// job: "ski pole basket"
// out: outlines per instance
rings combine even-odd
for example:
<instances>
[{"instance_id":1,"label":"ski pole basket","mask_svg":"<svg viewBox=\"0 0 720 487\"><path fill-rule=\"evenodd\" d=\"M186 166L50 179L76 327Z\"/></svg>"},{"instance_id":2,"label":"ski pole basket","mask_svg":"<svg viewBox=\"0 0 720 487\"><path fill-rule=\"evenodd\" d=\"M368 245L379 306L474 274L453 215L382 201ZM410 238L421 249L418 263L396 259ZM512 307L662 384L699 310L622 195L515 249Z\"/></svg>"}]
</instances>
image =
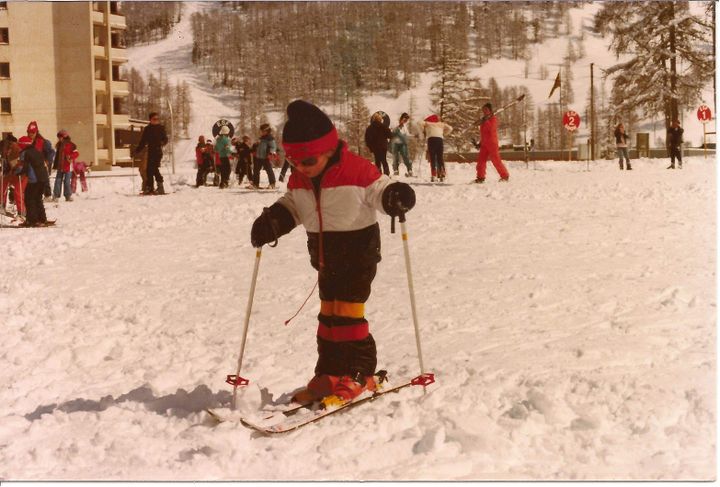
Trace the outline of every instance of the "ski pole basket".
<instances>
[{"instance_id":1,"label":"ski pole basket","mask_svg":"<svg viewBox=\"0 0 720 487\"><path fill-rule=\"evenodd\" d=\"M236 387L241 386L245 386L249 384L249 380L242 377L241 376L232 374L233 375L227 375L226 382L227 383Z\"/></svg>"},{"instance_id":2,"label":"ski pole basket","mask_svg":"<svg viewBox=\"0 0 720 487\"><path fill-rule=\"evenodd\" d=\"M412 379L411 382L412 385L417 385L426 386L431 384L435 382L434 373L424 373Z\"/></svg>"}]
</instances>

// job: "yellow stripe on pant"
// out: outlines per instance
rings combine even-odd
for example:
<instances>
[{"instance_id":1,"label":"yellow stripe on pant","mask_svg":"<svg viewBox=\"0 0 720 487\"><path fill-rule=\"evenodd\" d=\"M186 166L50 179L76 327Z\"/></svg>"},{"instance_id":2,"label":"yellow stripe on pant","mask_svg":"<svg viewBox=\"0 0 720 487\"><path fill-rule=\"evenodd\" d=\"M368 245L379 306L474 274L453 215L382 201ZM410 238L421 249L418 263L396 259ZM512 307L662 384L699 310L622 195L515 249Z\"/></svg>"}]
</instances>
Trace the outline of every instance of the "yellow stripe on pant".
<instances>
[{"instance_id":1,"label":"yellow stripe on pant","mask_svg":"<svg viewBox=\"0 0 720 487\"><path fill-rule=\"evenodd\" d=\"M321 307L320 314L327 316L334 316L352 318L364 318L364 303L355 303L336 300L334 301L321 301Z\"/></svg>"}]
</instances>

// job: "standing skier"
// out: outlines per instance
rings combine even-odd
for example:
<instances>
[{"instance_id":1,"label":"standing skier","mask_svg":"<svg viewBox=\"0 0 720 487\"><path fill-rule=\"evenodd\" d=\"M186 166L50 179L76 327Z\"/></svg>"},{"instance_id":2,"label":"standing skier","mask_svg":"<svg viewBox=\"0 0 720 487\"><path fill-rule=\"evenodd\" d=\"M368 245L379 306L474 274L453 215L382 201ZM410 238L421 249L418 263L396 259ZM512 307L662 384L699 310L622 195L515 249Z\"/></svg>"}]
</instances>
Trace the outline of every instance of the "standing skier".
<instances>
[{"instance_id":1,"label":"standing skier","mask_svg":"<svg viewBox=\"0 0 720 487\"><path fill-rule=\"evenodd\" d=\"M385 126L383 119L383 113L377 112L372 116L370 125L366 128L365 135L365 143L369 150L373 153L376 167L386 175L390 173L387 160L388 140L394 136L389 128Z\"/></svg>"},{"instance_id":2,"label":"standing skier","mask_svg":"<svg viewBox=\"0 0 720 487\"><path fill-rule=\"evenodd\" d=\"M509 172L502 162L499 152L499 146L497 134L497 119L494 114L491 103L486 103L482 108L483 116L480 122L480 131L481 143L476 170L476 183L482 183L485 181L487 160L490 159L500 176L500 181L509 181Z\"/></svg>"},{"instance_id":3,"label":"standing skier","mask_svg":"<svg viewBox=\"0 0 720 487\"><path fill-rule=\"evenodd\" d=\"M53 167L56 171L56 175L52 200L57 201L60 197L62 192L67 202L72 201L72 172L74 160L78 157L77 147L72 141L67 131L63 129L57 133L58 141L56 145Z\"/></svg>"},{"instance_id":4,"label":"standing skier","mask_svg":"<svg viewBox=\"0 0 720 487\"><path fill-rule=\"evenodd\" d=\"M319 294L321 302L317 335L318 357L314 376L305 389L294 397L301 402L323 398L326 405L341 403L352 399L366 389L375 390L374 374L377 363L375 343L365 316L364 304L371 292L371 285L380 259L380 234L376 210L392 216L411 209L415 203L415 194L411 187L381 174L373 164L348 150L347 144L339 139L335 126L319 108L303 100L296 100L287 106L288 119L283 131L283 144L287 158L295 168L289 178L286 193L255 220L251 233L251 243L255 248L275 241L301 223L306 228L311 265L318 271Z\"/></svg>"},{"instance_id":5,"label":"standing skier","mask_svg":"<svg viewBox=\"0 0 720 487\"><path fill-rule=\"evenodd\" d=\"M143 194L151 194L155 193L154 186L154 182L157 181L157 194L165 194L163 184L163 178L160 172L160 165L163 154L162 147L168 143L168 139L164 125L160 124L159 114L152 111L149 115L150 124L144 127L142 132L140 141L136 150L137 154L147 146L148 149L147 154L146 183L143 189Z\"/></svg>"},{"instance_id":6,"label":"standing skier","mask_svg":"<svg viewBox=\"0 0 720 487\"><path fill-rule=\"evenodd\" d=\"M235 148L237 156L237 163L235 171L238 178L238 184L242 184L243 177L247 177L249 183L252 184L252 157L251 140L249 136L245 135L235 143Z\"/></svg>"},{"instance_id":7,"label":"standing skier","mask_svg":"<svg viewBox=\"0 0 720 487\"><path fill-rule=\"evenodd\" d=\"M444 136L449 135L453 129L449 124L442 122L437 115L433 114L425 118L421 125L427 138L427 144L428 156L431 166L431 181L434 182L436 177L442 182L446 176L443 156L444 150Z\"/></svg>"},{"instance_id":8,"label":"standing skier","mask_svg":"<svg viewBox=\"0 0 720 487\"><path fill-rule=\"evenodd\" d=\"M38 126L36 121L31 121L26 129L27 137L31 139L33 145L41 154L46 168L47 180L43 182L43 193L45 197L51 197L52 193L50 186L49 177L52 172L52 166L55 155L51 142L43 137L39 132Z\"/></svg>"},{"instance_id":9,"label":"standing skier","mask_svg":"<svg viewBox=\"0 0 720 487\"><path fill-rule=\"evenodd\" d=\"M677 157L678 164L678 168L682 169L682 153L681 148L683 141L683 135L684 129L680 125L679 120L673 120L672 124L667 130L666 144L671 158L671 165L666 169L675 169L675 160Z\"/></svg>"},{"instance_id":10,"label":"standing skier","mask_svg":"<svg viewBox=\"0 0 720 487\"><path fill-rule=\"evenodd\" d=\"M229 136L230 131L229 127L226 125L220 129L219 134L216 140L214 149L218 156L220 161L220 174L221 178L219 186L219 189L224 189L228 187L229 183L229 178L231 170L229 158L232 152L232 145Z\"/></svg>"},{"instance_id":11,"label":"standing skier","mask_svg":"<svg viewBox=\"0 0 720 487\"><path fill-rule=\"evenodd\" d=\"M266 123L260 126L260 130L261 136L257 143L252 146L255 148L254 155L253 180L253 186L257 189L259 188L260 172L260 168L264 169L267 175L269 183L268 189L274 189L276 180L272 166L270 162L271 158L276 157L277 149L276 142L272 134L272 129L270 125Z\"/></svg>"},{"instance_id":12,"label":"standing skier","mask_svg":"<svg viewBox=\"0 0 720 487\"><path fill-rule=\"evenodd\" d=\"M629 135L625 132L624 123L619 123L616 128L614 132L616 143L616 148L617 154L619 158L619 166L620 170L623 170L623 158L624 158L626 165L627 170L632 170L632 168L629 160L628 149L628 143Z\"/></svg>"},{"instance_id":13,"label":"standing skier","mask_svg":"<svg viewBox=\"0 0 720 487\"><path fill-rule=\"evenodd\" d=\"M23 136L18 141L19 148L21 149L20 158L23 162L21 172L28 179L28 183L25 189L24 198L26 206L26 220L21 226L35 227L36 226L44 226L48 224L43 201L43 196L46 185L49 181L49 177L43 154L35 145L33 139L27 136Z\"/></svg>"},{"instance_id":14,"label":"standing skier","mask_svg":"<svg viewBox=\"0 0 720 487\"><path fill-rule=\"evenodd\" d=\"M399 175L399 160L401 155L403 159L403 162L407 169L406 176L412 176L412 163L409 158L408 147L408 141L409 133L406 125L410 118L407 113L403 113L400 118L398 124L393 131L392 145L391 145L393 157L393 167L394 175Z\"/></svg>"}]
</instances>

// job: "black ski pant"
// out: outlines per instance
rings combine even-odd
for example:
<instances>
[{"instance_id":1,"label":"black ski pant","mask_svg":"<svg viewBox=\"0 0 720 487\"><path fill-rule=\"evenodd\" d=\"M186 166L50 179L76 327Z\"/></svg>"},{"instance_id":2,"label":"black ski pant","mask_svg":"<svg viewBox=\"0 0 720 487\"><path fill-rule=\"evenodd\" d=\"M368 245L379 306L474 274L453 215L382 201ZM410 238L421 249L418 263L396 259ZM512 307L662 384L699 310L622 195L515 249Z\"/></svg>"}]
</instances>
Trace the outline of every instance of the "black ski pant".
<instances>
[{"instance_id":1,"label":"black ski pant","mask_svg":"<svg viewBox=\"0 0 720 487\"><path fill-rule=\"evenodd\" d=\"M231 170L230 162L228 157L220 157L220 173L221 177L220 186L222 188L228 187L230 174Z\"/></svg>"},{"instance_id":2,"label":"black ski pant","mask_svg":"<svg viewBox=\"0 0 720 487\"><path fill-rule=\"evenodd\" d=\"M440 137L431 137L427 139L429 156L431 167L431 173L433 176L444 177L445 173L445 169L443 156L444 148L444 140Z\"/></svg>"},{"instance_id":3,"label":"black ski pant","mask_svg":"<svg viewBox=\"0 0 720 487\"><path fill-rule=\"evenodd\" d=\"M317 344L318 358L315 370L316 375L354 376L358 373L369 377L375 373L377 365L377 353L375 341L369 330L369 324L365 317L365 304L371 293L371 285L377 270L377 264L380 259L380 243L379 226L375 224L360 230L346 232L325 232L321 235L308 233L308 247L313 267L318 270L318 281L321 304L318 316ZM319 238L323 240L324 266L320 266L319 256L320 248Z\"/></svg>"},{"instance_id":4,"label":"black ski pant","mask_svg":"<svg viewBox=\"0 0 720 487\"><path fill-rule=\"evenodd\" d=\"M155 185L155 181L157 181L158 186L162 184L164 180L160 172L160 164L162 157L162 153L149 153L148 154L146 181L146 190L151 192L154 191Z\"/></svg>"},{"instance_id":5,"label":"black ski pant","mask_svg":"<svg viewBox=\"0 0 720 487\"><path fill-rule=\"evenodd\" d=\"M207 165L204 161L203 163L199 164L196 176L196 185L197 187L206 185L205 184L205 182L207 174Z\"/></svg>"},{"instance_id":6,"label":"black ski pant","mask_svg":"<svg viewBox=\"0 0 720 487\"><path fill-rule=\"evenodd\" d=\"M43 197L45 186L45 182L38 182L34 183L28 183L24 193L26 208L26 223L29 225L34 225L38 223L45 223L47 220L43 201Z\"/></svg>"},{"instance_id":7,"label":"black ski pant","mask_svg":"<svg viewBox=\"0 0 720 487\"><path fill-rule=\"evenodd\" d=\"M253 173L253 183L255 186L259 186L260 174L261 167L266 172L268 179L270 185L274 185L276 181L272 166L269 160L265 159L255 158L254 162Z\"/></svg>"},{"instance_id":8,"label":"black ski pant","mask_svg":"<svg viewBox=\"0 0 720 487\"><path fill-rule=\"evenodd\" d=\"M675 165L675 160L677 157L677 159L679 166L682 166L682 156L681 149L678 145L674 147L670 147L670 151L671 165L673 168Z\"/></svg>"},{"instance_id":9,"label":"black ski pant","mask_svg":"<svg viewBox=\"0 0 720 487\"><path fill-rule=\"evenodd\" d=\"M235 172L238 178L238 184L241 184L244 177L247 177L248 182L252 182L252 169L249 160L238 160L236 167Z\"/></svg>"},{"instance_id":10,"label":"black ski pant","mask_svg":"<svg viewBox=\"0 0 720 487\"><path fill-rule=\"evenodd\" d=\"M390 174L387 158L387 149L383 150L373 151L375 162L375 164L379 171L383 172L386 176Z\"/></svg>"}]
</instances>

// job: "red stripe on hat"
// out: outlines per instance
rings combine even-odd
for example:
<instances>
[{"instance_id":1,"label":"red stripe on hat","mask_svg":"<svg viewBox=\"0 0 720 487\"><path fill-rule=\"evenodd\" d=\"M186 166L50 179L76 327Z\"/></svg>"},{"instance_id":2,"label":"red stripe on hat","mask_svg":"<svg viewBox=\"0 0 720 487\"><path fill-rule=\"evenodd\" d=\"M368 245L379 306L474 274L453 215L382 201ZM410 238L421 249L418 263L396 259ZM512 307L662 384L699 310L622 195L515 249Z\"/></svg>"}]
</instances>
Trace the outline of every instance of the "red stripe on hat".
<instances>
[{"instance_id":1,"label":"red stripe on hat","mask_svg":"<svg viewBox=\"0 0 720 487\"><path fill-rule=\"evenodd\" d=\"M329 327L320 322L318 326L317 336L329 341L336 342L358 341L367 338L369 334L369 324L366 322L360 324L354 325Z\"/></svg>"},{"instance_id":2,"label":"red stripe on hat","mask_svg":"<svg viewBox=\"0 0 720 487\"><path fill-rule=\"evenodd\" d=\"M296 142L295 143L283 142L283 146L285 150L287 157L295 161L301 161L310 157L335 149L338 142L338 136L335 126L331 131L319 138L310 141Z\"/></svg>"}]
</instances>

